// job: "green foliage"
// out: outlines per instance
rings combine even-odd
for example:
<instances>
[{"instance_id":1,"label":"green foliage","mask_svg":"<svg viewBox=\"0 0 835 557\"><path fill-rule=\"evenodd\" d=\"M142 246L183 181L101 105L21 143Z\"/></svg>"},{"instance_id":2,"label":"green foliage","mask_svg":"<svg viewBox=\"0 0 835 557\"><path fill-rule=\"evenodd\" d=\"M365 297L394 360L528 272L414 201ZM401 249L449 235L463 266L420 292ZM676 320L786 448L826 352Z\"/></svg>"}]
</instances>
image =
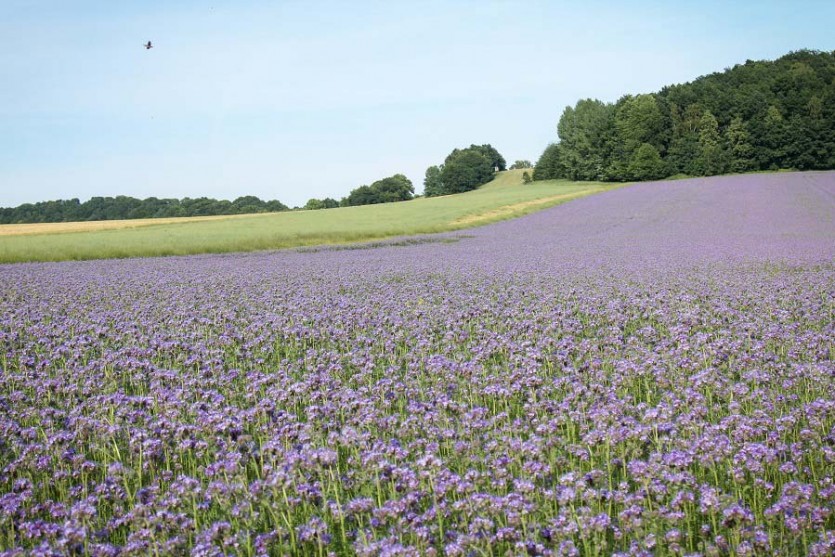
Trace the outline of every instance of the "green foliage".
<instances>
[{"instance_id":1,"label":"green foliage","mask_svg":"<svg viewBox=\"0 0 835 557\"><path fill-rule=\"evenodd\" d=\"M556 143L549 144L540 157L535 166L532 178L536 181L564 178L565 174L561 165L560 158L560 144Z\"/></svg>"},{"instance_id":2,"label":"green foliage","mask_svg":"<svg viewBox=\"0 0 835 557\"><path fill-rule=\"evenodd\" d=\"M278 200L264 201L254 196L244 196L232 201L207 198L161 199L152 197L142 200L126 196L94 197L83 203L76 199L39 202L32 204L24 204L14 208L0 208L0 224L66 222L180 217L228 215L285 211L289 208Z\"/></svg>"},{"instance_id":3,"label":"green foliage","mask_svg":"<svg viewBox=\"0 0 835 557\"><path fill-rule=\"evenodd\" d=\"M441 175L445 194L461 193L472 190L492 180L494 173L494 161L486 156L481 149L473 147L461 150L456 149L446 158Z\"/></svg>"},{"instance_id":4,"label":"green foliage","mask_svg":"<svg viewBox=\"0 0 835 557\"><path fill-rule=\"evenodd\" d=\"M444 165L442 164L439 166L431 166L426 170L424 182L424 195L427 197L431 197L444 195L444 184L441 176Z\"/></svg>"},{"instance_id":5,"label":"green foliage","mask_svg":"<svg viewBox=\"0 0 835 557\"><path fill-rule=\"evenodd\" d=\"M750 143L750 135L741 117L738 116L732 119L725 133L726 149L729 156L729 170L733 172L744 172L750 170L753 166L753 149Z\"/></svg>"},{"instance_id":6,"label":"green foliage","mask_svg":"<svg viewBox=\"0 0 835 557\"><path fill-rule=\"evenodd\" d=\"M619 139L625 152L631 155L643 144L650 144L658 151L662 150L665 143L665 123L655 96L650 94L645 94L632 97L625 97L617 108L615 119Z\"/></svg>"},{"instance_id":7,"label":"green foliage","mask_svg":"<svg viewBox=\"0 0 835 557\"><path fill-rule=\"evenodd\" d=\"M516 160L509 168L510 170L519 169L529 169L534 167L531 162L527 160Z\"/></svg>"},{"instance_id":8,"label":"green foliage","mask_svg":"<svg viewBox=\"0 0 835 557\"><path fill-rule=\"evenodd\" d=\"M632 180L653 180L663 178L666 174L666 166L656 148L652 145L648 143L642 143L634 152L631 157L628 167L628 172Z\"/></svg>"},{"instance_id":9,"label":"green foliage","mask_svg":"<svg viewBox=\"0 0 835 557\"><path fill-rule=\"evenodd\" d=\"M522 179L524 184L528 184L532 182L532 178L530 172L526 171L524 171L522 175Z\"/></svg>"},{"instance_id":10,"label":"green foliage","mask_svg":"<svg viewBox=\"0 0 835 557\"><path fill-rule=\"evenodd\" d=\"M376 193L372 191L371 187L367 185L363 185L351 191L348 196L341 201L341 206L357 206L381 203Z\"/></svg>"},{"instance_id":11,"label":"green foliage","mask_svg":"<svg viewBox=\"0 0 835 557\"><path fill-rule=\"evenodd\" d=\"M489 144L482 145L471 145L469 149L479 152L489 160L491 165L495 171L502 171L506 170L506 161L496 149Z\"/></svg>"},{"instance_id":12,"label":"green foliage","mask_svg":"<svg viewBox=\"0 0 835 557\"><path fill-rule=\"evenodd\" d=\"M319 210L323 209L336 208L340 206L339 202L337 200L330 198L320 199L312 198L308 200L303 209L308 210Z\"/></svg>"},{"instance_id":13,"label":"green foliage","mask_svg":"<svg viewBox=\"0 0 835 557\"><path fill-rule=\"evenodd\" d=\"M399 201L404 201L412 199L414 195L414 188L412 183L404 174L397 174L373 183L370 188L376 192L380 199L383 203Z\"/></svg>"},{"instance_id":14,"label":"green foliage","mask_svg":"<svg viewBox=\"0 0 835 557\"><path fill-rule=\"evenodd\" d=\"M667 174L710 175L731 171L736 172L785 168L808 169L835 169L835 52L797 51L774 61L750 61L719 73L701 77L690 83L665 87L657 93L623 97L613 105L586 98L563 110L557 128L560 141L557 147L548 146L536 166L533 179L566 178L570 179L619 181L644 176L656 177L662 167ZM644 144L652 146L664 164L658 165L654 155Z\"/></svg>"},{"instance_id":15,"label":"green foliage","mask_svg":"<svg viewBox=\"0 0 835 557\"><path fill-rule=\"evenodd\" d=\"M610 162L616 134L614 105L591 99L577 101L575 107L566 107L558 123L558 134L560 138L560 157L561 165L565 170L565 176L571 180L599 180L606 177L606 169Z\"/></svg>"},{"instance_id":16,"label":"green foliage","mask_svg":"<svg viewBox=\"0 0 835 557\"><path fill-rule=\"evenodd\" d=\"M705 111L700 121L699 138L700 153L698 161L698 168L701 170L700 175L710 176L720 174L725 171L725 158L720 139L717 120L710 111Z\"/></svg>"},{"instance_id":17,"label":"green foliage","mask_svg":"<svg viewBox=\"0 0 835 557\"><path fill-rule=\"evenodd\" d=\"M379 180L368 186L364 185L351 191L349 195L342 201L341 205L346 206L355 206L404 201L412 199L414 195L414 188L410 180L404 174L398 174Z\"/></svg>"}]
</instances>

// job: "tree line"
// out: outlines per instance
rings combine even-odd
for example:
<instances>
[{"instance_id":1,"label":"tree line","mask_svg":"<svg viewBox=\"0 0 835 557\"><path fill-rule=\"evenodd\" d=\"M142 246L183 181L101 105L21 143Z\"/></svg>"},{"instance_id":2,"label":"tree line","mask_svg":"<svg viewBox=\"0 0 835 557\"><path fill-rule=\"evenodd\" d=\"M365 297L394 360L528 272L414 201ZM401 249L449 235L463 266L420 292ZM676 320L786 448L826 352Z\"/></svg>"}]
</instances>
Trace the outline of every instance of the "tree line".
<instances>
[{"instance_id":1,"label":"tree line","mask_svg":"<svg viewBox=\"0 0 835 557\"><path fill-rule=\"evenodd\" d=\"M559 141L549 145L536 163L533 174L535 180L555 179L615 181L650 180L675 175L707 176L733 172L786 169L806 170L835 168L835 53L802 50L790 53L774 61L749 61L724 71L701 77L689 83L668 86L655 93L623 96L614 104L586 98L564 109L557 126Z\"/></svg>"},{"instance_id":2,"label":"tree line","mask_svg":"<svg viewBox=\"0 0 835 557\"><path fill-rule=\"evenodd\" d=\"M414 198L414 187L411 181L403 174L397 174L374 182L370 185L363 185L354 189L345 197L338 201L332 198L326 198L322 199L314 198L309 199L302 209L307 210L314 210L384 203L409 200Z\"/></svg>"},{"instance_id":3,"label":"tree line","mask_svg":"<svg viewBox=\"0 0 835 557\"><path fill-rule=\"evenodd\" d=\"M263 201L254 196L244 196L231 201L207 198L161 199L154 197L141 199L125 196L110 197L94 197L82 203L77 199L49 201L25 204L12 208L0 208L0 224L60 222L224 215L286 211L291 209L277 200ZM425 183L425 195L432 196L469 191L493 179L496 170L505 170L505 159L490 144L453 150L442 165L428 168ZM312 198L300 209L314 210L404 201L415 198L415 189L411 181L403 174L396 174L368 184L357 187L339 201L330 197L322 199ZM515 168L527 168L531 166L528 161L516 161Z\"/></svg>"},{"instance_id":4,"label":"tree line","mask_svg":"<svg viewBox=\"0 0 835 557\"><path fill-rule=\"evenodd\" d=\"M426 171L424 183L424 195L428 197L459 193L472 190L492 180L496 171L506 170L506 161L498 151L489 144L479 145L474 144L469 147L460 149L455 147L442 164L430 166ZM393 202L414 199L415 191L412 182L402 174L396 175L379 180L369 185L363 185L351 191L349 195L338 201L331 198L320 199L311 198L303 208L312 210ZM528 168L532 166L529 161L515 161L514 168Z\"/></svg>"},{"instance_id":5,"label":"tree line","mask_svg":"<svg viewBox=\"0 0 835 557\"><path fill-rule=\"evenodd\" d=\"M289 208L278 200L264 201L254 196L242 196L232 201L207 198L162 199L154 197L139 199L127 196L94 197L82 203L77 199L49 201L23 204L13 208L0 208L0 224L66 222L152 218L227 215L284 211Z\"/></svg>"}]
</instances>

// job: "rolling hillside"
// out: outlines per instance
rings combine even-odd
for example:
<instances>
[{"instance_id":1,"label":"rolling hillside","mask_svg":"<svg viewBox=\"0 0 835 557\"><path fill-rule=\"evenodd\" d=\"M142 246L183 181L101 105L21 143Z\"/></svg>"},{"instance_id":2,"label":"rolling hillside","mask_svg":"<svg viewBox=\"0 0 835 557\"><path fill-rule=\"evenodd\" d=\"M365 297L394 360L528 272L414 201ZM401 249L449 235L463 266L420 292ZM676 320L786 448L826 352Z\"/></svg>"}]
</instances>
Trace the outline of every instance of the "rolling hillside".
<instances>
[{"instance_id":1,"label":"rolling hillside","mask_svg":"<svg viewBox=\"0 0 835 557\"><path fill-rule=\"evenodd\" d=\"M562 181L551 181L522 184L522 169L501 172L494 181L470 192L435 198L421 198L405 202L319 210L231 216L72 223L0 225L0 262L45 261L73 260L234 252L368 241L400 236L451 231L514 217L590 194L608 190L618 186Z\"/></svg>"}]
</instances>

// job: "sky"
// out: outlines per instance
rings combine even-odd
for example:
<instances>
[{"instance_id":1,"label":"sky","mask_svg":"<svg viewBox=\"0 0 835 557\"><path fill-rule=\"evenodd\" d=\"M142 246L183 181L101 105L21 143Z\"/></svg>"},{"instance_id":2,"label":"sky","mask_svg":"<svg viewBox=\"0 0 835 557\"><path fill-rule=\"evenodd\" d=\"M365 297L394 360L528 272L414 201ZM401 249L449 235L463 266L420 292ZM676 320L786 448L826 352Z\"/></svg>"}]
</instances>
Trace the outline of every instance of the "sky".
<instances>
[{"instance_id":1,"label":"sky","mask_svg":"<svg viewBox=\"0 0 835 557\"><path fill-rule=\"evenodd\" d=\"M0 207L47 200L115 196L176 198L204 196L231 200L247 194L300 207L310 198L341 198L357 187L397 173L406 174L420 194L426 167L440 163L453 148L490 142L510 163L523 158L535 162L549 142L557 141L556 124L564 108L585 97L613 102L625 94L648 93L750 60L774 59L795 49L835 50L835 1L568 2L556 1L280 1L212 0L76 1L1 0L0 9Z\"/></svg>"}]
</instances>

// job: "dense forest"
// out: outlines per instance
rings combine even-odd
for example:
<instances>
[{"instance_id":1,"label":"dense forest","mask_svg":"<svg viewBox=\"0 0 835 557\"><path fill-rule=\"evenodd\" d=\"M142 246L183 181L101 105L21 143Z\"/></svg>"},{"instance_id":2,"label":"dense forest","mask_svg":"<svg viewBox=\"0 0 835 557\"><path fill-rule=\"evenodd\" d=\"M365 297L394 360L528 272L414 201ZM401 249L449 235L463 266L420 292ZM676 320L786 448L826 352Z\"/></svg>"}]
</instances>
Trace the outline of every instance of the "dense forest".
<instances>
[{"instance_id":1,"label":"dense forest","mask_svg":"<svg viewBox=\"0 0 835 557\"><path fill-rule=\"evenodd\" d=\"M88 221L170 217L225 215L285 211L289 208L277 200L264 201L254 196L243 196L232 201L207 198L161 199L153 197L142 200L126 196L115 197L94 197L82 203L77 199L49 201L21 205L13 208L0 208L0 224Z\"/></svg>"},{"instance_id":2,"label":"dense forest","mask_svg":"<svg viewBox=\"0 0 835 557\"><path fill-rule=\"evenodd\" d=\"M649 180L675 175L705 176L733 172L786 169L806 170L835 168L835 53L803 50L786 55L775 61L749 61L724 71L699 78L689 83L668 86L656 93L624 96L613 104L591 99L580 100L574 107L566 107L557 126L559 141L548 146L535 166L533 179L539 180L556 178L610 181Z\"/></svg>"}]
</instances>

